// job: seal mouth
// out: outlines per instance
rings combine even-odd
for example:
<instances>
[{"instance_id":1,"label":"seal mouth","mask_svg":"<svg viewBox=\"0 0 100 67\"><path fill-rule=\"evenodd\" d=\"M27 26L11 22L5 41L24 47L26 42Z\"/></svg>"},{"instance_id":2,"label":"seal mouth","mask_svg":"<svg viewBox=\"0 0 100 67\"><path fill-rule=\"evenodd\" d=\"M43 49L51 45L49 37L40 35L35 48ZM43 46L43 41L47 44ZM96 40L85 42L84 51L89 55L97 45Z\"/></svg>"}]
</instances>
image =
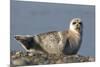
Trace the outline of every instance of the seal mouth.
<instances>
[{"instance_id":1,"label":"seal mouth","mask_svg":"<svg viewBox=\"0 0 100 67\"><path fill-rule=\"evenodd\" d=\"M80 26L77 26L76 29L80 29Z\"/></svg>"},{"instance_id":2,"label":"seal mouth","mask_svg":"<svg viewBox=\"0 0 100 67\"><path fill-rule=\"evenodd\" d=\"M77 24L75 29L76 29L79 33L81 29L81 25L79 24Z\"/></svg>"}]
</instances>

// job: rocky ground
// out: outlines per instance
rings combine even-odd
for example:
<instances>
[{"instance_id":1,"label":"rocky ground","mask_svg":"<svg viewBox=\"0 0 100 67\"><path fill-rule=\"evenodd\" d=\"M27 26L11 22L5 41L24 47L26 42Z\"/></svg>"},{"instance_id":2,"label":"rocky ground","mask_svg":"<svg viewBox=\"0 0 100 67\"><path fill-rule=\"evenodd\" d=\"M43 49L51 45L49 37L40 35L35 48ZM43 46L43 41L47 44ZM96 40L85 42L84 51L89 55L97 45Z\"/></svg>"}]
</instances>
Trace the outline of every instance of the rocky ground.
<instances>
[{"instance_id":1,"label":"rocky ground","mask_svg":"<svg viewBox=\"0 0 100 67\"><path fill-rule=\"evenodd\" d=\"M17 66L28 65L40 65L51 64L55 64L68 63L72 63L85 62L91 62L95 61L95 58L93 57L87 57L89 56L85 57L87 56L75 55L58 55L60 56L56 55L50 55L43 53L27 53L19 51L15 52L17 51L12 51L11 54L11 67Z\"/></svg>"}]
</instances>

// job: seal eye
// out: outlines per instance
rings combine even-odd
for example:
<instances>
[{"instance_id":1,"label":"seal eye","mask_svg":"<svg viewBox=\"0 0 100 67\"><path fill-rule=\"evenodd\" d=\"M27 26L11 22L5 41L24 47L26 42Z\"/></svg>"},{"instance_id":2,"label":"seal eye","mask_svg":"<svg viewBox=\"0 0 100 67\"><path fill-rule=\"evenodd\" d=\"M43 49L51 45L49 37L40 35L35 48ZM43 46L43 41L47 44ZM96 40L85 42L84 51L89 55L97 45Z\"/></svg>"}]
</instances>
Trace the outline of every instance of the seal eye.
<instances>
[{"instance_id":1,"label":"seal eye","mask_svg":"<svg viewBox=\"0 0 100 67\"><path fill-rule=\"evenodd\" d=\"M73 22L73 25L77 23L75 22Z\"/></svg>"},{"instance_id":2,"label":"seal eye","mask_svg":"<svg viewBox=\"0 0 100 67\"><path fill-rule=\"evenodd\" d=\"M82 25L81 21L79 24Z\"/></svg>"}]
</instances>

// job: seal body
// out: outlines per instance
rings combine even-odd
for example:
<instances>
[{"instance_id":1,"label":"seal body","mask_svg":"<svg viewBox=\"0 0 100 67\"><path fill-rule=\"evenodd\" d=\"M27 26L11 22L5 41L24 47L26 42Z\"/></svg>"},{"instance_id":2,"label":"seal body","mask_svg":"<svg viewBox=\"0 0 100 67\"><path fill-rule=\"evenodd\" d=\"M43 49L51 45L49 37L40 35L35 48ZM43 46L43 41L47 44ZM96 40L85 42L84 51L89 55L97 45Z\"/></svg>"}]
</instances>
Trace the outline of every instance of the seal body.
<instances>
[{"instance_id":1,"label":"seal body","mask_svg":"<svg viewBox=\"0 0 100 67\"><path fill-rule=\"evenodd\" d=\"M71 20L70 27L68 30L62 31L54 31L45 33L41 33L37 35L32 35L34 36L30 35L24 35L26 36L20 35L16 35L15 37L17 41L19 41L26 50L34 50L38 51L39 50L45 52L49 54L76 54L78 51L80 47L82 38L82 24L80 19L79 18L75 18Z\"/></svg>"}]
</instances>

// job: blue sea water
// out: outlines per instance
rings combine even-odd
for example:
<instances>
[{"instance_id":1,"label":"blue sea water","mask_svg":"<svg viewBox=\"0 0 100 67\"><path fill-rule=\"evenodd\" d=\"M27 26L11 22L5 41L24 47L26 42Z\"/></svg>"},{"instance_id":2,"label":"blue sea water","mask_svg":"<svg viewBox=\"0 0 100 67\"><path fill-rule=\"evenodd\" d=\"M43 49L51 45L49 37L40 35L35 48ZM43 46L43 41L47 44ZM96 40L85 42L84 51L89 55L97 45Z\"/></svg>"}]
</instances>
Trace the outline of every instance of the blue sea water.
<instances>
[{"instance_id":1,"label":"blue sea water","mask_svg":"<svg viewBox=\"0 0 100 67\"><path fill-rule=\"evenodd\" d=\"M77 17L82 19L84 27L83 30L83 39L80 50L79 50L78 54L80 54L86 56L95 56L95 6L85 5L79 5L65 4L43 3L36 2L32 2L16 1L12 0L11 3L11 25L10 23L11 27L11 33L10 31L11 38L11 42L10 49L13 50L24 50L20 45L14 38L14 35L34 35L45 32L52 31L61 31L65 30L69 28L70 21L72 18L76 18Z\"/></svg>"}]
</instances>

